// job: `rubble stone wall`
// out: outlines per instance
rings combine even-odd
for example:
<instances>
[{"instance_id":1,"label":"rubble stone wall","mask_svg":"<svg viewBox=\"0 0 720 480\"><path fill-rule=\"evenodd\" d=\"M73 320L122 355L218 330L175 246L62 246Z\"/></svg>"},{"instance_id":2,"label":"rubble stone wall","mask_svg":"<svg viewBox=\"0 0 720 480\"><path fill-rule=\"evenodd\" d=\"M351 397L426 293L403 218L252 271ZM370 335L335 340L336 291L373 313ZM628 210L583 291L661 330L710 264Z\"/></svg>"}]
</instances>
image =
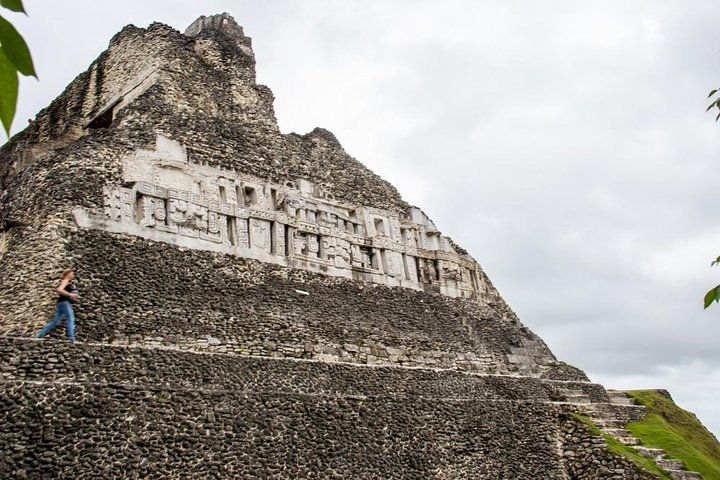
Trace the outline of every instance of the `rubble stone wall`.
<instances>
[{"instance_id":1,"label":"rubble stone wall","mask_svg":"<svg viewBox=\"0 0 720 480\"><path fill-rule=\"evenodd\" d=\"M403 288L391 288L272 265L211 252L179 249L169 245L106 232L67 229L63 259L76 267L81 299L75 306L78 338L83 341L170 346L195 350L340 361L465 369L489 373L516 373L539 376L557 362L541 340L521 324L504 303L494 305ZM52 314L53 304L47 305L45 311L28 319L24 304L8 296L2 313L5 332L12 335L29 335L37 331ZM51 335L62 338L63 329L56 329ZM574 379L587 380L581 372Z\"/></svg>"},{"instance_id":2,"label":"rubble stone wall","mask_svg":"<svg viewBox=\"0 0 720 480\"><path fill-rule=\"evenodd\" d=\"M570 451L594 465L612 466L602 445L576 427L567 427L566 406L550 403L556 385L599 393L603 387L545 380L390 367L372 367L291 360L255 358L165 350L5 338L0 341L0 419L4 427L0 433L0 474L21 478L71 478L96 475L127 478L162 478L182 476L209 476L216 478L431 478L553 479L565 478L563 471L583 471L568 461ZM601 478L586 472L569 478Z\"/></svg>"},{"instance_id":3,"label":"rubble stone wall","mask_svg":"<svg viewBox=\"0 0 720 480\"><path fill-rule=\"evenodd\" d=\"M569 415L572 406L550 403L554 383L574 389L588 385L532 379L401 368L356 366L292 360L254 358L164 350L4 338L0 343L0 422L0 474L9 478L75 478L101 475L112 478L386 478L491 479L651 479L628 462L609 453L602 441Z\"/></svg>"},{"instance_id":4,"label":"rubble stone wall","mask_svg":"<svg viewBox=\"0 0 720 480\"><path fill-rule=\"evenodd\" d=\"M584 382L551 381L517 376L483 375L456 371L402 368L387 366L359 367L352 364L200 353L170 349L113 346L86 344L81 347L62 341L0 337L0 379L8 381L61 381L71 379L75 382L134 385L152 388L167 388L248 391L280 391L297 394L371 397L375 396L471 399L554 401L559 399L559 389L580 390L595 402L608 402L608 395L601 385Z\"/></svg>"},{"instance_id":5,"label":"rubble stone wall","mask_svg":"<svg viewBox=\"0 0 720 480\"><path fill-rule=\"evenodd\" d=\"M281 184L304 177L345 202L397 212L406 211L408 207L395 188L345 152L333 134L323 129L316 129L305 135L280 133L272 108L273 95L266 86L255 84L254 61L251 51L238 56L235 45L239 39L207 30L194 37L187 36L165 25L154 24L145 29L129 26L113 38L107 50L48 107L40 112L33 123L1 148L0 186L6 187L13 176L41 158L58 153L60 161L76 152L76 143L99 141L98 146L115 148L107 136L115 131L124 141L131 140L136 148L152 148L157 133L189 146L189 154L192 161L234 170ZM97 127L91 122L111 107L110 124ZM248 44L249 39L243 36L239 40Z\"/></svg>"},{"instance_id":6,"label":"rubble stone wall","mask_svg":"<svg viewBox=\"0 0 720 480\"><path fill-rule=\"evenodd\" d=\"M299 395L257 391L247 392L129 388L117 385L65 384L5 384L0 385L1 419L0 473L18 478L98 476L118 478L373 478L380 479L419 478L561 479L554 412L544 403L471 400L361 398Z\"/></svg>"},{"instance_id":7,"label":"rubble stone wall","mask_svg":"<svg viewBox=\"0 0 720 480\"><path fill-rule=\"evenodd\" d=\"M76 266L82 299L77 305L79 338L96 341L174 345L201 350L362 362L471 369L493 373L513 372L538 375L557 362L543 342L520 323L504 303L497 305L400 288L391 288L262 263L210 252L178 249L166 244L96 231L76 230L69 236L68 255Z\"/></svg>"},{"instance_id":8,"label":"rubble stone wall","mask_svg":"<svg viewBox=\"0 0 720 480\"><path fill-rule=\"evenodd\" d=\"M562 454L564 469L572 479L595 479L654 480L657 476L635 465L628 459L622 456L608 451L606 441L600 436L593 434L587 425L569 415L560 415L563 420L561 433L562 443Z\"/></svg>"}]
</instances>

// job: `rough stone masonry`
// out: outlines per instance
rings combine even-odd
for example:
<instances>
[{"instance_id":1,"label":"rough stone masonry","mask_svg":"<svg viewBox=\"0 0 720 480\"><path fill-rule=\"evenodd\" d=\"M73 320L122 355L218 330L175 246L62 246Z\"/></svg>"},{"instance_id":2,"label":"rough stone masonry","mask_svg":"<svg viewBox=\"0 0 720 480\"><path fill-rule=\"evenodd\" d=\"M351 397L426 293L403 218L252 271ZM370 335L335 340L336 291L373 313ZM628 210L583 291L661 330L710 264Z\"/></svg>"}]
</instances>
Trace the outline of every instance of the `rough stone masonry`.
<instances>
[{"instance_id":1,"label":"rough stone masonry","mask_svg":"<svg viewBox=\"0 0 720 480\"><path fill-rule=\"evenodd\" d=\"M404 202L396 189L347 154L330 132L318 128L305 135L280 133L274 116L272 91L255 81L255 61L250 39L229 15L198 18L183 34L166 25L128 26L111 40L108 49L26 128L0 149L0 416L0 475L7 478L474 478L493 479L656 478L614 454L578 418L566 392L573 391L625 422L638 417L638 407L613 405L604 387L590 383L582 371L558 361L540 338L523 326L474 259L441 232L421 210ZM68 265L76 269L82 300L76 305L78 345L64 343L61 329L43 342L30 338L52 314L57 274Z\"/></svg>"}]
</instances>

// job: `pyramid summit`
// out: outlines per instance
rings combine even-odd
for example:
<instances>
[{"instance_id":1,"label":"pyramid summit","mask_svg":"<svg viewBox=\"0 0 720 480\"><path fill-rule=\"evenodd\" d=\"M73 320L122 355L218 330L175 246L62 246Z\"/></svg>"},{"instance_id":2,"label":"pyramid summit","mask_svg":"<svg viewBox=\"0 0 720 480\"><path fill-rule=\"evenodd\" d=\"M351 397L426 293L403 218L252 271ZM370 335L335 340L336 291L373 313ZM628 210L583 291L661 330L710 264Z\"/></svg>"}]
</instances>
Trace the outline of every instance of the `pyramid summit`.
<instances>
[{"instance_id":1,"label":"pyramid summit","mask_svg":"<svg viewBox=\"0 0 720 480\"><path fill-rule=\"evenodd\" d=\"M112 39L107 50L27 127L0 150L0 361L0 397L4 426L0 473L15 478L106 476L125 478L482 478L492 479L664 478L607 449L606 440L585 423L594 421L625 444L639 442L621 427L642 417L645 408L590 381L583 372L556 359L542 340L519 322L473 257L443 234L421 209L405 203L396 189L346 153L332 133L318 128L305 135L280 133L274 113L272 91L256 82L253 44L231 15L202 16L182 32L156 22L147 28L126 27ZM32 338L53 312L59 271L73 267L82 298L75 306L78 344L63 342L62 330L41 341Z\"/></svg>"}]
</instances>

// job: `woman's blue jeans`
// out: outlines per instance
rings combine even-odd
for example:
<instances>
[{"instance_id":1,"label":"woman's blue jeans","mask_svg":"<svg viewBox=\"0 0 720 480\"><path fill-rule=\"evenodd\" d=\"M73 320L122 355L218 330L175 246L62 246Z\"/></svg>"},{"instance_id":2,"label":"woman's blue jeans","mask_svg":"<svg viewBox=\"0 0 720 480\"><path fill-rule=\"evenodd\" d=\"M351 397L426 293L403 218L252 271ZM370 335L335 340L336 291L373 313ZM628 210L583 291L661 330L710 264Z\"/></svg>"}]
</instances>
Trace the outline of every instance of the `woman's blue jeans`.
<instances>
[{"instance_id":1,"label":"woman's blue jeans","mask_svg":"<svg viewBox=\"0 0 720 480\"><path fill-rule=\"evenodd\" d=\"M43 337L57 326L61 321L63 317L66 318L66 324L67 334L70 341L75 341L75 318L71 302L67 300L64 300L57 303L55 314L49 323L37 334L37 338L41 338Z\"/></svg>"}]
</instances>

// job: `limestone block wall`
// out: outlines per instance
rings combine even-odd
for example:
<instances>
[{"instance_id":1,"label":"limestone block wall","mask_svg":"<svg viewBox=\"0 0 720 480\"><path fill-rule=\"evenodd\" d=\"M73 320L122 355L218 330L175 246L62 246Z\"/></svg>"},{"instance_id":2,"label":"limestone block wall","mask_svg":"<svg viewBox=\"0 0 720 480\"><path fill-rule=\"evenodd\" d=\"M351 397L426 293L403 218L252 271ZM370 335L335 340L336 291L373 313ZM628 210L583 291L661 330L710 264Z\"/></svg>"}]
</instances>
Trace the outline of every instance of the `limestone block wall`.
<instances>
[{"instance_id":1,"label":"limestone block wall","mask_svg":"<svg viewBox=\"0 0 720 480\"><path fill-rule=\"evenodd\" d=\"M18 478L96 476L126 478L210 477L215 478L432 478L561 479L561 464L556 448L555 418L551 408L537 403L405 399L351 398L295 395L273 392L229 392L225 391L136 389L115 385L81 385L56 383L49 385L23 384L1 384L0 391L3 407L0 419L3 423L0 472ZM512 427L522 423L523 430Z\"/></svg>"},{"instance_id":2,"label":"limestone block wall","mask_svg":"<svg viewBox=\"0 0 720 480\"><path fill-rule=\"evenodd\" d=\"M13 178L3 196L2 212L6 221L0 257L0 331L15 335L33 335L52 314L58 273L67 266L76 267L83 300L77 305L80 339L111 342L174 345L186 348L256 354L450 368L541 374L556 361L543 342L522 326L500 298L490 298L485 302L449 302L432 295L387 288L380 291L353 282L286 268L266 267L228 255L187 250L125 236L77 229L71 213L77 205L92 211L103 211L103 185L120 181L122 159L135 152L117 131L103 140L114 139L101 149L94 138L86 137L74 144L72 149L44 156ZM306 296L296 291L308 291L308 281L319 291Z\"/></svg>"},{"instance_id":3,"label":"limestone block wall","mask_svg":"<svg viewBox=\"0 0 720 480\"><path fill-rule=\"evenodd\" d=\"M367 363L388 363L400 365L467 369L492 373L512 372L539 376L557 364L555 358L539 338L523 326L503 303L495 305L402 288L390 288L203 251L182 250L170 245L116 234L78 229L69 231L65 258L75 264L82 301L76 304L78 338L85 341L172 346L197 350ZM8 299L4 323L12 335L26 335L37 330L51 313L31 319L24 317L21 306Z\"/></svg>"},{"instance_id":4,"label":"limestone block wall","mask_svg":"<svg viewBox=\"0 0 720 480\"><path fill-rule=\"evenodd\" d=\"M390 366L359 367L353 364L201 353L182 350L85 344L80 348L61 341L46 340L42 342L22 338L0 337L0 379L13 382L64 381L132 385L150 388L200 388L208 390L263 391L281 390L295 394L370 397L376 396L468 399L554 401L561 399L559 391L565 389L581 391L594 402L609 402L608 394L601 385L580 381L552 381L525 377L477 374L458 371L401 368Z\"/></svg>"},{"instance_id":5,"label":"limestone block wall","mask_svg":"<svg viewBox=\"0 0 720 480\"><path fill-rule=\"evenodd\" d=\"M569 418L570 406L551 403L554 385L587 388L589 384L401 368L330 364L283 359L248 358L177 351L4 338L0 342L0 422L0 475L13 478L74 478L99 476L121 478L209 477L216 478L338 478L539 479L652 478L607 452L602 442ZM607 400L599 385L586 391Z\"/></svg>"}]
</instances>

